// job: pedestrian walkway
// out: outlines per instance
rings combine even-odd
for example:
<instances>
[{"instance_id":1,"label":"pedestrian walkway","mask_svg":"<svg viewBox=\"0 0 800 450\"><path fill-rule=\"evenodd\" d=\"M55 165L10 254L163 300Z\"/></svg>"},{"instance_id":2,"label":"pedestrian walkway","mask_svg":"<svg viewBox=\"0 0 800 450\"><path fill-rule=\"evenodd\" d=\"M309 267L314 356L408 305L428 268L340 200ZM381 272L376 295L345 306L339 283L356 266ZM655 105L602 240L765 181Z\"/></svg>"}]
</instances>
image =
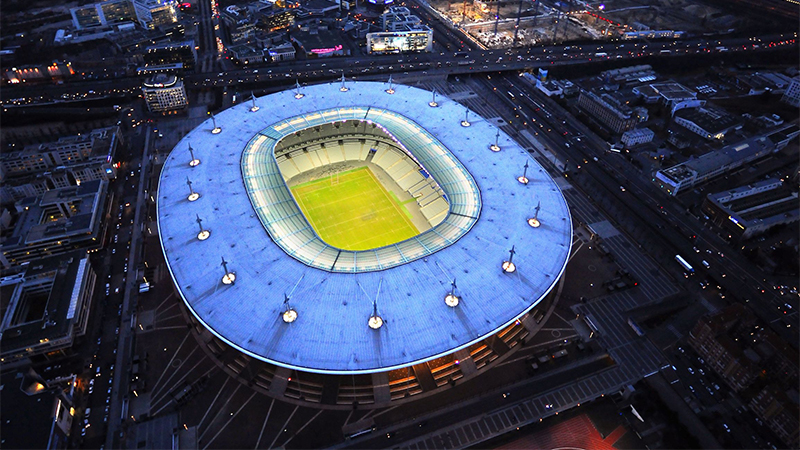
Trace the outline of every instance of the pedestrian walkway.
<instances>
[{"instance_id":1,"label":"pedestrian walkway","mask_svg":"<svg viewBox=\"0 0 800 450\"><path fill-rule=\"evenodd\" d=\"M615 366L565 386L488 413L446 428L441 429L405 442L396 448L409 449L427 449L464 448L476 445L517 428L537 422L563 411L608 394L619 392L624 387L637 381L641 377L628 370L624 370L621 366ZM606 448L588 444L582 448ZM553 448L557 446L535 446L527 448ZM597 438L604 442L610 442L601 438Z\"/></svg>"},{"instance_id":2,"label":"pedestrian walkway","mask_svg":"<svg viewBox=\"0 0 800 450\"><path fill-rule=\"evenodd\" d=\"M599 450L614 450L614 445L627 431L624 427L620 426L604 439L586 415L581 415L556 424L538 432L518 439L497 447L499 449L518 449L522 448L539 449L570 448L577 448Z\"/></svg>"},{"instance_id":3,"label":"pedestrian walkway","mask_svg":"<svg viewBox=\"0 0 800 450\"><path fill-rule=\"evenodd\" d=\"M574 189L563 190L575 220L589 225L602 238L604 243L620 265L630 272L639 283L639 289L647 300L641 305L658 302L669 296L680 292L677 286L664 274L659 266L646 254L642 250L639 245L631 241L628 237L617 230L587 199Z\"/></svg>"}]
</instances>

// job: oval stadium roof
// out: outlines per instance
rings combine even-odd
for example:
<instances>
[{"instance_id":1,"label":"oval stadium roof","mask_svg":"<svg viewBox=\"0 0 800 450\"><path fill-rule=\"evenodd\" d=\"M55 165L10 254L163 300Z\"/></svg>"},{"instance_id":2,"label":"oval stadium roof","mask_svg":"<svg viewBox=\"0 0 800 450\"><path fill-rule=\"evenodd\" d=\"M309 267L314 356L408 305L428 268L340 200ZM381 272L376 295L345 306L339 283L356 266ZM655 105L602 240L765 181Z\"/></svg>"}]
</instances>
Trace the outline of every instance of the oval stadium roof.
<instances>
[{"instance_id":1,"label":"oval stadium roof","mask_svg":"<svg viewBox=\"0 0 800 450\"><path fill-rule=\"evenodd\" d=\"M554 287L564 270L571 247L572 228L567 204L555 182L518 144L500 130L499 153L489 150L498 129L490 122L470 112L470 126L462 127L465 107L440 95L437 107L430 107L431 92L407 86L395 86L395 94L388 94L383 83L351 82L343 93L338 82L301 88L304 97L297 99L294 91L279 92L255 100L260 109L251 113L249 103L239 104L215 116L221 132L213 135L211 119L190 132L168 156L161 173L157 203L160 239L170 273L186 305L199 321L222 340L253 357L285 367L318 373L349 374L384 371L426 361L468 346L510 324L533 307ZM425 255L358 273L332 271L303 258L290 257L267 231L248 194L248 181L242 157L263 130L299 116L313 117L316 112L360 108L386 112L386 117L404 118L424 129L456 158L449 163L471 173L462 179L480 189L478 207L471 210L480 214L470 227L453 213L460 212L454 205L444 222L464 231L449 235L433 234L441 243ZM452 309L443 302L455 278L460 304ZM286 295L298 316L292 324L282 321ZM223 285L222 258L236 275L235 284ZM501 267L513 245L516 272L504 273ZM384 323L377 331L366 326L375 306ZM430 163L416 143L406 146L424 167ZM209 239L198 241L196 217L202 218L202 228L211 231ZM538 229L527 225L537 203L541 204ZM201 198L189 202L187 176ZM517 181L527 160L529 184L521 184ZM189 143L200 164L190 168ZM416 139L411 134L397 137L400 141Z\"/></svg>"}]
</instances>

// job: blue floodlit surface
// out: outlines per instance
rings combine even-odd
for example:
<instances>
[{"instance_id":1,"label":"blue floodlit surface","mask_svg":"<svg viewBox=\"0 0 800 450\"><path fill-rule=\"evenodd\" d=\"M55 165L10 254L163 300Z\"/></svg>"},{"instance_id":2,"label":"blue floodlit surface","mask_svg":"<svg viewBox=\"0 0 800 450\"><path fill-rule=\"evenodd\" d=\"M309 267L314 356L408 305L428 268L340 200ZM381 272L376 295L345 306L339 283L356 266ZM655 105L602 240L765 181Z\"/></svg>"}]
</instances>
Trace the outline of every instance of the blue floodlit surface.
<instances>
[{"instance_id":1,"label":"blue floodlit surface","mask_svg":"<svg viewBox=\"0 0 800 450\"><path fill-rule=\"evenodd\" d=\"M301 88L304 97L296 100L294 89L258 98L259 112L250 112L249 102L232 107L215 117L223 132L213 136L209 119L184 137L166 159L162 170L157 201L159 232L170 273L186 305L207 328L229 344L255 358L289 368L322 373L347 374L383 371L423 362L461 349L500 330L530 310L554 287L566 265L571 246L571 221L566 201L552 178L528 153L501 130L499 142L501 152L490 152L497 127L470 111L471 127L461 127L465 107L438 94L438 107L428 107L432 93L414 87L396 86L394 96L386 93L387 84L371 82L351 82L347 92L340 92L338 82ZM364 108L365 104L376 110L376 121L390 129L392 119L424 127L415 138L422 139L429 134L453 155L425 160L413 136L396 136L442 186L448 182L435 173L437 163L467 169L454 188L466 193L471 183L481 191L472 203L451 200L451 212L460 204L480 214L470 229L466 222L455 222L465 233L449 246L443 237L439 250L416 258L390 268L353 273L324 270L290 256L270 236L251 202L242 168L245 151L256 143L264 130L315 112ZM456 279L461 303L454 309L443 303L452 279ZM374 300L385 325L376 331L367 326ZM290 324L282 322L285 294L299 316ZM221 258L236 275L235 285L222 285ZM516 272L508 275L500 269L514 244ZM540 228L532 228L526 223L540 201ZM209 239L199 242L196 214L211 233ZM201 197L195 202L188 202L187 176ZM525 187L516 180L527 160L529 184ZM189 143L201 164L190 168Z\"/></svg>"}]
</instances>

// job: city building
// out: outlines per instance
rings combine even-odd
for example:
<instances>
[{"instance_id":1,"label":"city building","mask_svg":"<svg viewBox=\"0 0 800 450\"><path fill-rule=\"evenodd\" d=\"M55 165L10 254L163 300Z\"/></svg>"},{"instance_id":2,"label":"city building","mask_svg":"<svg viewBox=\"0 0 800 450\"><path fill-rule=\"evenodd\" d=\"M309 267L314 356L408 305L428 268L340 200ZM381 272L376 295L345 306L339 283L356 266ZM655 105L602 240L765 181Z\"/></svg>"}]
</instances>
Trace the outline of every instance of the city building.
<instances>
[{"instance_id":1,"label":"city building","mask_svg":"<svg viewBox=\"0 0 800 450\"><path fill-rule=\"evenodd\" d=\"M263 9L258 12L258 17L255 25L260 29L272 32L280 30L284 30L294 25L295 21L296 10L293 8L278 8L275 4L272 7Z\"/></svg>"},{"instance_id":2,"label":"city building","mask_svg":"<svg viewBox=\"0 0 800 450\"><path fill-rule=\"evenodd\" d=\"M62 80L76 74L70 62L54 61L48 65L34 66L36 65L17 67L12 67L3 71L3 76L9 83L14 84L31 81Z\"/></svg>"},{"instance_id":3,"label":"city building","mask_svg":"<svg viewBox=\"0 0 800 450\"><path fill-rule=\"evenodd\" d=\"M394 4L394 0L367 0L365 4L371 9L379 11L382 11Z\"/></svg>"},{"instance_id":4,"label":"city building","mask_svg":"<svg viewBox=\"0 0 800 450\"><path fill-rule=\"evenodd\" d=\"M708 140L716 139L721 140L725 138L726 134L732 131L741 129L743 125L743 120L717 108L707 107L699 108L686 108L676 111L672 118L675 123Z\"/></svg>"},{"instance_id":5,"label":"city building","mask_svg":"<svg viewBox=\"0 0 800 450\"><path fill-rule=\"evenodd\" d=\"M241 64L252 64L259 63L264 61L264 49L256 48L250 45L242 44L229 47L228 49L231 53L234 60L235 61Z\"/></svg>"},{"instance_id":6,"label":"city building","mask_svg":"<svg viewBox=\"0 0 800 450\"><path fill-rule=\"evenodd\" d=\"M181 63L183 68L188 71L194 70L197 60L197 52L193 39L179 42L170 42L148 46L143 56L146 67Z\"/></svg>"},{"instance_id":7,"label":"city building","mask_svg":"<svg viewBox=\"0 0 800 450\"><path fill-rule=\"evenodd\" d=\"M642 128L625 131L621 138L621 142L627 147L632 147L641 144L651 142L654 136L654 132L648 128Z\"/></svg>"},{"instance_id":8,"label":"city building","mask_svg":"<svg viewBox=\"0 0 800 450\"><path fill-rule=\"evenodd\" d=\"M108 0L101 2L70 9L73 25L75 29L80 30L98 27L103 27L136 20L136 14L131 0Z\"/></svg>"},{"instance_id":9,"label":"city building","mask_svg":"<svg viewBox=\"0 0 800 450\"><path fill-rule=\"evenodd\" d=\"M622 33L622 39L628 40L641 39L679 39L684 37L685 33L684 31L668 30L651 30L647 30L626 32Z\"/></svg>"},{"instance_id":10,"label":"city building","mask_svg":"<svg viewBox=\"0 0 800 450\"><path fill-rule=\"evenodd\" d=\"M432 51L433 41L433 33L431 29L426 30L379 32L367 33L366 38L368 54L382 54L412 52L428 52Z\"/></svg>"},{"instance_id":11,"label":"city building","mask_svg":"<svg viewBox=\"0 0 800 450\"><path fill-rule=\"evenodd\" d=\"M747 95L759 95L768 92L778 94L783 93L791 84L792 79L784 74L772 72L757 72L750 74L741 74L736 76L735 81L737 86L743 90L747 90Z\"/></svg>"},{"instance_id":12,"label":"city building","mask_svg":"<svg viewBox=\"0 0 800 450\"><path fill-rule=\"evenodd\" d=\"M343 45L344 43L341 37L338 33L322 28L313 26L311 27L305 27L300 31L293 32L291 36L292 41L302 48L308 57L328 57L345 55L350 50L345 50Z\"/></svg>"},{"instance_id":13,"label":"city building","mask_svg":"<svg viewBox=\"0 0 800 450\"><path fill-rule=\"evenodd\" d=\"M777 385L769 384L753 397L748 406L765 425L779 437L788 448L797 448L800 443L800 414L798 414L797 389L793 391L794 401L781 389Z\"/></svg>"},{"instance_id":14,"label":"city building","mask_svg":"<svg viewBox=\"0 0 800 450\"><path fill-rule=\"evenodd\" d=\"M382 407L443 392L456 383L480 376L521 347L520 340L537 329L534 309L550 306L570 254L572 225L567 203L554 179L522 147L490 121L472 112L464 122L464 106L442 95L409 86L346 80L291 89L254 99L257 110L247 101L215 115L216 135L210 119L187 134L167 157L161 173L157 208L158 232L167 267L199 338L226 373L246 382L260 393L322 408L343 409ZM315 232L288 189L305 180L365 165L405 200L419 233L396 244L363 249L331 246ZM526 173L537 192L536 204L527 196L508 195L520 186L519 162L527 158L532 168ZM202 200L186 201L188 175ZM189 164L189 142L198 163Z\"/></svg>"},{"instance_id":15,"label":"city building","mask_svg":"<svg viewBox=\"0 0 800 450\"><path fill-rule=\"evenodd\" d=\"M105 216L108 212L108 180L92 180L79 185L50 189L40 196L23 198L15 204L18 216L13 228L0 238L2 253L0 257L0 265L5 268L50 255L55 255L80 248L89 250L101 248L105 234Z\"/></svg>"},{"instance_id":16,"label":"city building","mask_svg":"<svg viewBox=\"0 0 800 450\"><path fill-rule=\"evenodd\" d=\"M644 83L654 81L657 77L656 73L650 65L635 65L601 72L600 77L607 83Z\"/></svg>"},{"instance_id":17,"label":"city building","mask_svg":"<svg viewBox=\"0 0 800 450\"><path fill-rule=\"evenodd\" d=\"M30 449L57 450L70 448L69 439L73 423L79 411L74 407L75 375L54 380L46 380L32 369L21 371L5 371L0 381L3 385L2 398L0 405L0 413L3 419L0 429L3 447L10 449Z\"/></svg>"},{"instance_id":18,"label":"city building","mask_svg":"<svg viewBox=\"0 0 800 450\"><path fill-rule=\"evenodd\" d=\"M756 326L752 315L746 313L746 309L744 305L737 303L715 314L702 317L690 333L688 342L714 371L735 391L740 391L746 388L758 377L760 370L757 364L759 358L752 350L746 349L738 342L737 335L745 335Z\"/></svg>"},{"instance_id":19,"label":"city building","mask_svg":"<svg viewBox=\"0 0 800 450\"><path fill-rule=\"evenodd\" d=\"M63 166L70 166L88 161L102 161L111 162L119 145L124 143L121 131L117 125L93 130L85 135L63 137L53 142L25 146L22 150L4 153L0 157L0 166L4 177L12 177L37 173Z\"/></svg>"},{"instance_id":20,"label":"city building","mask_svg":"<svg viewBox=\"0 0 800 450\"><path fill-rule=\"evenodd\" d=\"M76 338L85 334L95 286L96 276L85 251L77 251L61 255L39 259L27 265L17 267L15 271L0 278L0 291L2 295L3 316L0 325L0 360L5 367L12 367L23 362L39 361L60 358L69 353Z\"/></svg>"},{"instance_id":21,"label":"city building","mask_svg":"<svg viewBox=\"0 0 800 450\"><path fill-rule=\"evenodd\" d=\"M142 92L149 111L164 114L184 110L188 106L188 102L184 86L183 81L173 74L161 73L152 76L143 83Z\"/></svg>"},{"instance_id":22,"label":"city building","mask_svg":"<svg viewBox=\"0 0 800 450\"><path fill-rule=\"evenodd\" d=\"M794 192L780 180L774 179L769 179L723 192L708 194L703 202L702 209L712 222L727 231L732 236L738 239L746 239L765 232L774 226L791 223L800 220L800 206L797 192Z\"/></svg>"},{"instance_id":23,"label":"city building","mask_svg":"<svg viewBox=\"0 0 800 450\"><path fill-rule=\"evenodd\" d=\"M114 163L114 157L119 146L124 144L119 126L95 129L89 133L76 136L64 137L54 142L27 146L19 151L4 153L0 158L0 203L6 204L13 203L26 197L42 195L46 190L70 186L75 186L83 182L101 179L110 180L116 177L117 169Z\"/></svg>"},{"instance_id":24,"label":"city building","mask_svg":"<svg viewBox=\"0 0 800 450\"><path fill-rule=\"evenodd\" d=\"M784 93L782 97L781 101L795 107L800 107L800 75L799 75L792 78L791 82Z\"/></svg>"},{"instance_id":25,"label":"city building","mask_svg":"<svg viewBox=\"0 0 800 450\"><path fill-rule=\"evenodd\" d=\"M288 42L282 42L268 48L268 54L271 62L277 62L295 59L296 51L292 43Z\"/></svg>"},{"instance_id":26,"label":"city building","mask_svg":"<svg viewBox=\"0 0 800 450\"><path fill-rule=\"evenodd\" d=\"M245 42L252 38L256 30L256 24L248 8L241 8L235 5L231 5L222 10L220 15L227 37L227 43L234 44Z\"/></svg>"},{"instance_id":27,"label":"city building","mask_svg":"<svg viewBox=\"0 0 800 450\"><path fill-rule=\"evenodd\" d=\"M177 22L178 4L177 0L132 0L137 19L141 26L146 29L152 29L173 24Z\"/></svg>"},{"instance_id":28,"label":"city building","mask_svg":"<svg viewBox=\"0 0 800 450\"><path fill-rule=\"evenodd\" d=\"M610 130L615 133L622 133L628 130L633 129L640 120L633 110L628 105L606 93L598 95L593 92L585 90L581 90L578 101L578 105L591 117L599 122Z\"/></svg>"},{"instance_id":29,"label":"city building","mask_svg":"<svg viewBox=\"0 0 800 450\"><path fill-rule=\"evenodd\" d=\"M406 31L412 29L416 29L422 25L422 21L418 16L411 14L410 10L406 7L400 7L394 6L389 8L381 15L382 31Z\"/></svg>"},{"instance_id":30,"label":"city building","mask_svg":"<svg viewBox=\"0 0 800 450\"><path fill-rule=\"evenodd\" d=\"M167 73L182 74L184 70L184 66L183 63L170 63L172 64L149 65L143 66L137 68L137 75L152 75L160 73Z\"/></svg>"},{"instance_id":31,"label":"city building","mask_svg":"<svg viewBox=\"0 0 800 450\"><path fill-rule=\"evenodd\" d=\"M412 14L407 7L389 7L381 17L383 31L366 34L367 51L372 54L381 54L424 51L428 52L432 51L433 39L433 32L429 27L423 24L420 18Z\"/></svg>"},{"instance_id":32,"label":"city building","mask_svg":"<svg viewBox=\"0 0 800 450\"><path fill-rule=\"evenodd\" d=\"M720 149L658 171L654 180L657 185L669 194L674 196L682 191L739 167L751 161L764 157L785 147L789 141L800 135L800 129L795 125L785 125L777 130L728 145Z\"/></svg>"},{"instance_id":33,"label":"city building","mask_svg":"<svg viewBox=\"0 0 800 450\"><path fill-rule=\"evenodd\" d=\"M659 102L671 110L671 115L680 109L688 107L696 107L704 105L705 101L697 99L697 93L690 89L674 81L669 82L649 84L651 90L659 96Z\"/></svg>"}]
</instances>

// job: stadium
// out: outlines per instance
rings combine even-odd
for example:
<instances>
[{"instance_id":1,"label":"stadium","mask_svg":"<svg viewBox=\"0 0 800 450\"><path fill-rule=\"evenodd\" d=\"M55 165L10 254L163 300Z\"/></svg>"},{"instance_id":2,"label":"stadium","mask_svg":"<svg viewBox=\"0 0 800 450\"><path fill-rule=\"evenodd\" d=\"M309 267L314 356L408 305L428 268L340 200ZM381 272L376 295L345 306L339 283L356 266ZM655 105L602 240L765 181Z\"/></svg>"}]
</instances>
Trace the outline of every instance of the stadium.
<instances>
[{"instance_id":1,"label":"stadium","mask_svg":"<svg viewBox=\"0 0 800 450\"><path fill-rule=\"evenodd\" d=\"M566 266L571 247L572 225L566 201L555 182L525 150L492 123L446 97L411 86L345 81L280 91L227 109L188 133L167 157L160 176L157 209L160 240L171 276L200 340L219 365L246 385L279 398L333 408L382 406L432 394L463 379L479 376L488 367L507 356L535 327L536 308L548 308Z\"/></svg>"}]
</instances>

